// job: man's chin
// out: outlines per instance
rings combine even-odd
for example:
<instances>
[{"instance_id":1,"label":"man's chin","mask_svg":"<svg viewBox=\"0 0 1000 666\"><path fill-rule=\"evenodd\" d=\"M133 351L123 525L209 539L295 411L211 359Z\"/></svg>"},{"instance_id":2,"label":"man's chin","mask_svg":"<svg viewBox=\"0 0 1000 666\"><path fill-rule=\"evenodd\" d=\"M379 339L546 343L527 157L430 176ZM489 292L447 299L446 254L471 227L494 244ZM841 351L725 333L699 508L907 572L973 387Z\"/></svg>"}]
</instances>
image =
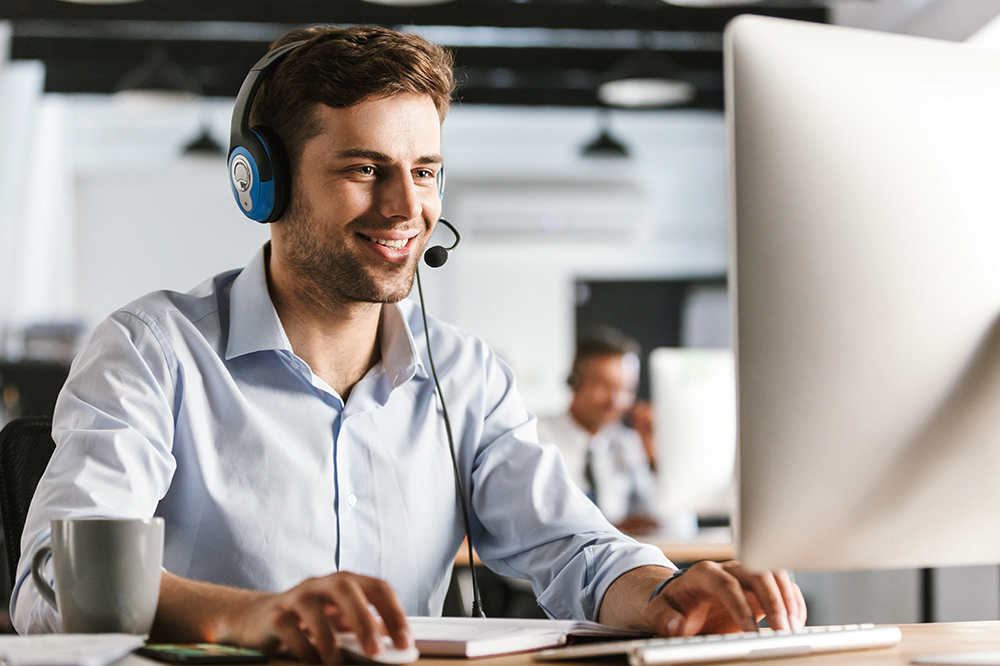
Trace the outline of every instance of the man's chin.
<instances>
[{"instance_id":1,"label":"man's chin","mask_svg":"<svg viewBox=\"0 0 1000 666\"><path fill-rule=\"evenodd\" d=\"M416 261L391 266L366 264L349 255L327 255L312 261L303 261L298 268L303 284L310 285L315 297L327 298L332 301L383 304L397 303L407 297L412 290L416 272Z\"/></svg>"},{"instance_id":2,"label":"man's chin","mask_svg":"<svg viewBox=\"0 0 1000 666\"><path fill-rule=\"evenodd\" d=\"M407 297L408 293L401 295L395 294L391 294L380 297L377 299L370 302L382 304L394 304L398 303L403 300Z\"/></svg>"},{"instance_id":3,"label":"man's chin","mask_svg":"<svg viewBox=\"0 0 1000 666\"><path fill-rule=\"evenodd\" d=\"M384 281L380 285L376 278L369 279L366 287L357 290L354 295L356 300L373 303L388 304L395 304L405 299L412 291L416 274L412 273L401 282L386 285Z\"/></svg>"}]
</instances>

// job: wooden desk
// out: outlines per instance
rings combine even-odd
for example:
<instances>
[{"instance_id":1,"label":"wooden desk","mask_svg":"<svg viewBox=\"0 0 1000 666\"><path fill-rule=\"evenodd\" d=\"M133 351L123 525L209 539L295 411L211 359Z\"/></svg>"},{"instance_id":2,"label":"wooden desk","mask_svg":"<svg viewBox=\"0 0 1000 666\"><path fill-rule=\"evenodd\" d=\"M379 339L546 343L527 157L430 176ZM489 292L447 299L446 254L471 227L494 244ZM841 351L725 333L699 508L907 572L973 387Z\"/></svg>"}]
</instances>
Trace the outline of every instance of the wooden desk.
<instances>
[{"instance_id":1,"label":"wooden desk","mask_svg":"<svg viewBox=\"0 0 1000 666\"><path fill-rule=\"evenodd\" d=\"M676 564L691 563L702 560L723 561L733 559L735 555L735 548L729 530L713 528L703 531L693 539L681 541L674 539L653 536L649 537L635 537L638 541L657 546L663 551L667 558Z\"/></svg>"},{"instance_id":2,"label":"wooden desk","mask_svg":"<svg viewBox=\"0 0 1000 666\"><path fill-rule=\"evenodd\" d=\"M831 666L843 664L849 666L907 666L913 656L969 651L1000 650L1000 622L985 622L900 625L903 635L901 644L895 648L836 653L806 657L777 659L748 662L725 662L731 664L786 666ZM456 666L467 663L471 666L492 666L501 664L515 666L524 666L535 664L529 653L466 661L453 659L421 659L420 664L447 666ZM552 664L587 664L594 666L604 663L622 665L624 661L548 662Z\"/></svg>"},{"instance_id":3,"label":"wooden desk","mask_svg":"<svg viewBox=\"0 0 1000 666\"><path fill-rule=\"evenodd\" d=\"M664 537L651 536L647 537L641 536L635 537L638 541L657 546L662 550L668 559L677 564L695 562L701 560L723 561L733 559L735 555L735 549L731 539L726 536L727 531L719 531L707 530L694 539L681 541ZM455 566L468 566L469 560L467 547L463 544L456 556ZM477 565L481 564L477 554L474 559Z\"/></svg>"}]
</instances>

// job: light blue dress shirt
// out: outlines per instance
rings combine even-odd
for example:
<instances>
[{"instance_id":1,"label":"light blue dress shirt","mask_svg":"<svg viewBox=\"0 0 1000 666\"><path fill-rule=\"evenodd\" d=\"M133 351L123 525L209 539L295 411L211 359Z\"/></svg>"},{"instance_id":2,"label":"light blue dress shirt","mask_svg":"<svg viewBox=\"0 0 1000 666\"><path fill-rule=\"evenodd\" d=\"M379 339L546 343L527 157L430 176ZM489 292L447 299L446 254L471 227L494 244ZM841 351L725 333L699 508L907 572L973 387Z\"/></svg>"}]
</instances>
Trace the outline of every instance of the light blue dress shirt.
<instances>
[{"instance_id":1,"label":"light blue dress shirt","mask_svg":"<svg viewBox=\"0 0 1000 666\"><path fill-rule=\"evenodd\" d=\"M185 577L249 589L283 591L310 577L345 570L386 579L393 587L408 615L440 615L454 558L464 534L443 422L430 375L420 309L410 301L384 306L379 331L381 359L352 390L346 402L294 354L268 295L263 249L244 270L223 273L185 294L157 291L117 311L97 327L77 359L56 406L53 434L58 446L32 501L22 540L22 557L10 609L19 632L59 631L59 618L38 594L29 574L31 555L50 540L50 518L74 516L164 517L166 524L164 569ZM554 618L594 619L606 588L622 573L645 564L671 566L657 548L641 545L615 531L568 477L556 446L538 444L534 419L521 403L510 369L479 339L452 326L432 321L429 335L455 435L462 481L472 493L472 532L478 555L497 573L529 579L543 609Z\"/></svg>"}]
</instances>

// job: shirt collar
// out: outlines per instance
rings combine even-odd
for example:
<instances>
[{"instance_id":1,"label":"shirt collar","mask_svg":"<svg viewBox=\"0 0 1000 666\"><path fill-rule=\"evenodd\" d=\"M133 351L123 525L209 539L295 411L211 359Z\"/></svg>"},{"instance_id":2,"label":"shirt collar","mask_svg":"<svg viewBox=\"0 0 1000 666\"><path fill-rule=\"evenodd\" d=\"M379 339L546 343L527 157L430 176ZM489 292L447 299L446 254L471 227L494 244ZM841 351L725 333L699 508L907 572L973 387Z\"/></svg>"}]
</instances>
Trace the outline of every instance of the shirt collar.
<instances>
[{"instance_id":1,"label":"shirt collar","mask_svg":"<svg viewBox=\"0 0 1000 666\"><path fill-rule=\"evenodd\" d=\"M254 352L272 350L292 352L292 348L269 295L265 267L268 245L264 245L235 279L230 290L230 327L226 353L226 360ZM383 305L380 323L380 341L383 369L394 387L418 375L428 376L419 357L407 316L419 316L419 312L411 302L404 303Z\"/></svg>"},{"instance_id":2,"label":"shirt collar","mask_svg":"<svg viewBox=\"0 0 1000 666\"><path fill-rule=\"evenodd\" d=\"M383 305L380 323L380 340L383 368L387 376L395 387L417 375L428 376L418 354L409 320L409 316L419 316L419 312L412 302L404 301L399 303Z\"/></svg>"},{"instance_id":3,"label":"shirt collar","mask_svg":"<svg viewBox=\"0 0 1000 666\"><path fill-rule=\"evenodd\" d=\"M614 422L607 424L595 433L592 433L579 423L568 409L562 416L567 426L577 437L594 445L599 442L611 439L622 425L620 422Z\"/></svg>"},{"instance_id":4,"label":"shirt collar","mask_svg":"<svg viewBox=\"0 0 1000 666\"><path fill-rule=\"evenodd\" d=\"M268 245L261 247L251 261L234 280L230 292L230 302L229 333L226 351L226 360L258 351L273 350L282 350L291 352L291 345L284 331L270 297L267 284L265 261Z\"/></svg>"}]
</instances>

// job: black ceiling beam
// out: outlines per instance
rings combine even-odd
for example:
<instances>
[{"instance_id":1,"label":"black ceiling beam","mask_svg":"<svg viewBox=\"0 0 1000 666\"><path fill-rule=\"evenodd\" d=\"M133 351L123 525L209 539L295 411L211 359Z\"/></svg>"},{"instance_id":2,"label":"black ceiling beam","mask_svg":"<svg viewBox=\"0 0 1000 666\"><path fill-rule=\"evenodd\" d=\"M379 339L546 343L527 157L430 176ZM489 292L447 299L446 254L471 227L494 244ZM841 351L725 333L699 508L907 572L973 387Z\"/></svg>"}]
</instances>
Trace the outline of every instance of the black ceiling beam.
<instances>
[{"instance_id":1,"label":"black ceiling beam","mask_svg":"<svg viewBox=\"0 0 1000 666\"><path fill-rule=\"evenodd\" d=\"M272 22L295 24L341 23L395 26L418 25L493 26L502 27L540 27L613 30L618 29L718 31L731 18L746 12L821 22L826 21L826 9L807 0L802 4L768 6L759 4L740 7L702 8L679 7L657 0L533 0L526 2L511 0L459 0L443 5L418 8L387 7L355 0L281 0L243 0L239 2L208 2L204 0L147 0L121 5L86 5L56 0L4 0L0 13L0 19L140 20L155 21L217 21Z\"/></svg>"},{"instance_id":2,"label":"black ceiling beam","mask_svg":"<svg viewBox=\"0 0 1000 666\"><path fill-rule=\"evenodd\" d=\"M206 96L234 97L248 69L262 52L262 46L256 43L192 41L149 42L130 40L95 40L73 39L54 45L50 39L20 38L14 40L13 56L17 59L46 61L46 91L57 93L113 93L118 81L155 47L164 46L173 60L198 79ZM457 64L456 77L460 85L458 96L461 103L575 106L595 106L599 104L594 91L601 74L625 52L564 49L466 48L456 49ZM721 108L721 53L679 52L672 55L682 64L705 95L695 100L692 108Z\"/></svg>"},{"instance_id":3,"label":"black ceiling beam","mask_svg":"<svg viewBox=\"0 0 1000 666\"><path fill-rule=\"evenodd\" d=\"M597 106L596 87L602 74L640 45L651 45L674 59L699 90L691 108L722 109L722 32L729 19L744 12L819 22L828 21L828 11L811 0L770 0L740 7L712 8L682 8L657 0L457 0L437 7L393 8L353 0L149 0L120 5L86 5L58 0L1 0L0 19L12 21L12 58L42 60L46 66L46 91L61 93L111 93L122 76L145 58L152 47L164 47L174 61L197 78L206 96L234 97L248 69L273 41L291 27L320 23L377 24L425 32L432 39L455 49L460 103L575 106ZM507 30L482 31L482 26Z\"/></svg>"}]
</instances>

